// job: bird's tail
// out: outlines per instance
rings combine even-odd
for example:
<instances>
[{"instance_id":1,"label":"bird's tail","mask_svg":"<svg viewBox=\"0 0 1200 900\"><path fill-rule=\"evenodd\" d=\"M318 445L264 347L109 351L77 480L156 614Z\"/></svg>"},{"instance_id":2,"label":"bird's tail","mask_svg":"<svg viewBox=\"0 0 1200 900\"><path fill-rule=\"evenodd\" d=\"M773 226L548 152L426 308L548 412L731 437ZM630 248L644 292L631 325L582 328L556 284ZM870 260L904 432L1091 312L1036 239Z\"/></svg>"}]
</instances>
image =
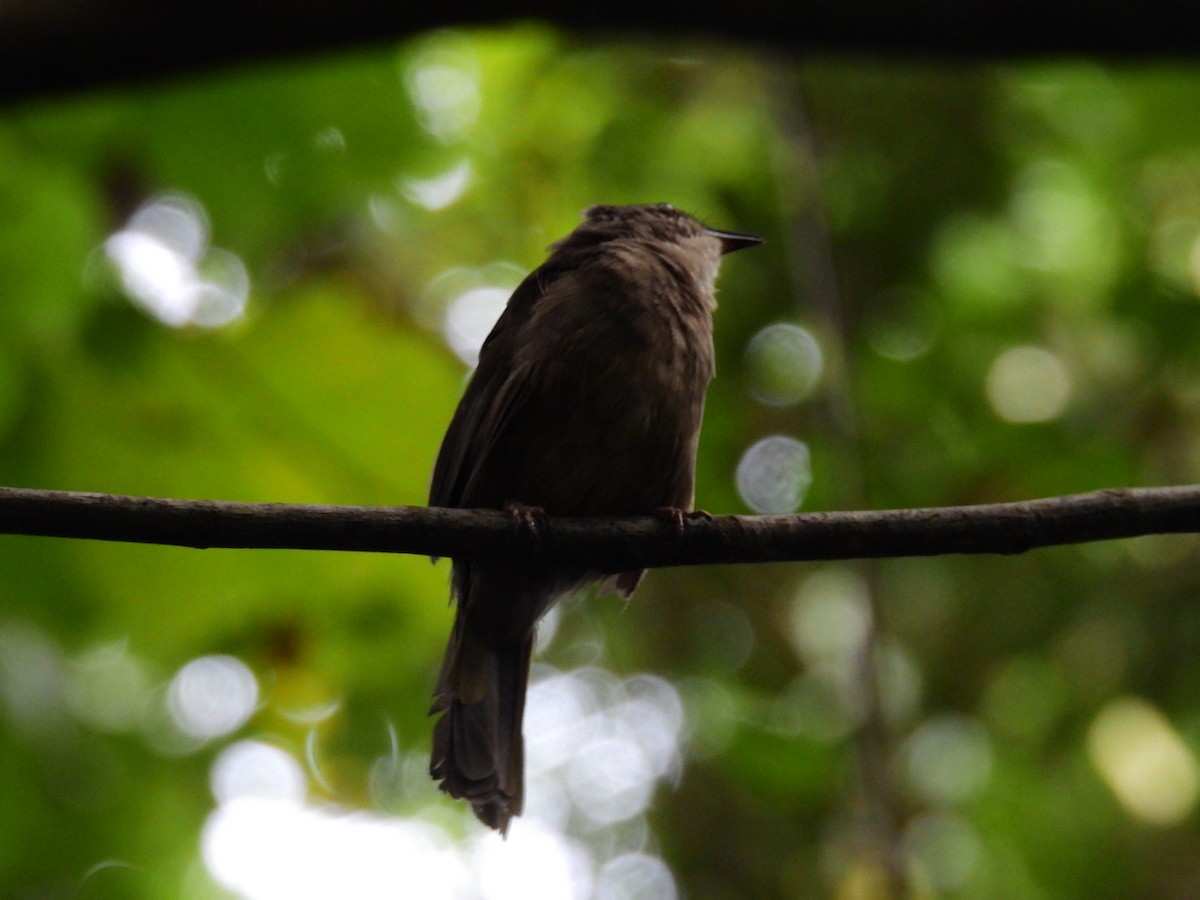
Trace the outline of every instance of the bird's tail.
<instances>
[{"instance_id":1,"label":"bird's tail","mask_svg":"<svg viewBox=\"0 0 1200 900\"><path fill-rule=\"evenodd\" d=\"M430 773L451 797L468 799L481 822L505 834L511 817L522 812L524 757L522 723L533 638L493 645L474 629L460 605L430 712L442 714L433 731L433 748Z\"/></svg>"}]
</instances>

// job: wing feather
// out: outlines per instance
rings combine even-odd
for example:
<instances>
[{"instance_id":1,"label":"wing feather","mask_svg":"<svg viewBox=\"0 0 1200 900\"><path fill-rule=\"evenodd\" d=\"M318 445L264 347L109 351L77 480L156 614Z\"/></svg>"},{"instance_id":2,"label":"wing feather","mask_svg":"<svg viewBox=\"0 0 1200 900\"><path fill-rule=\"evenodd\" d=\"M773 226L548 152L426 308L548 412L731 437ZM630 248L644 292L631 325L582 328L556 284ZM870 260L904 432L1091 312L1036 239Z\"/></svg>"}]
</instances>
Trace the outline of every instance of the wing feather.
<instances>
[{"instance_id":1,"label":"wing feather","mask_svg":"<svg viewBox=\"0 0 1200 900\"><path fill-rule=\"evenodd\" d=\"M479 505L481 499L470 496L469 488L482 465L529 393L528 379L512 365L522 328L530 316L534 306L544 295L550 280L544 266L528 275L515 291L481 349L479 361L444 437L435 466L430 491L430 505L440 507L467 507Z\"/></svg>"}]
</instances>

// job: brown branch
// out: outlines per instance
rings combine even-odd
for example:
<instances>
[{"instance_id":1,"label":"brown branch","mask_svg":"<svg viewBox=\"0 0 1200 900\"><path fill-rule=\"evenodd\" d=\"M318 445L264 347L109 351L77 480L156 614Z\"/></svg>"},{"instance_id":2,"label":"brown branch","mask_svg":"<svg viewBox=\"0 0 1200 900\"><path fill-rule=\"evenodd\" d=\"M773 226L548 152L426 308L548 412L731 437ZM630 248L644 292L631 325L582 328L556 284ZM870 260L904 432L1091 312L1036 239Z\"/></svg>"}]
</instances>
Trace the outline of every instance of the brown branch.
<instances>
[{"instance_id":1,"label":"brown branch","mask_svg":"<svg viewBox=\"0 0 1200 900\"><path fill-rule=\"evenodd\" d=\"M994 553L1014 555L1034 548L1156 534L1200 532L1200 485L1141 489L1114 489L1022 502L941 508L813 513L783 516L722 516L689 522L681 536L655 518L551 519L535 542L502 511L401 507L332 506L166 499L106 494L0 488L0 533L159 544L200 548L292 549L385 552L496 559L524 558L607 571L682 565Z\"/></svg>"}]
</instances>

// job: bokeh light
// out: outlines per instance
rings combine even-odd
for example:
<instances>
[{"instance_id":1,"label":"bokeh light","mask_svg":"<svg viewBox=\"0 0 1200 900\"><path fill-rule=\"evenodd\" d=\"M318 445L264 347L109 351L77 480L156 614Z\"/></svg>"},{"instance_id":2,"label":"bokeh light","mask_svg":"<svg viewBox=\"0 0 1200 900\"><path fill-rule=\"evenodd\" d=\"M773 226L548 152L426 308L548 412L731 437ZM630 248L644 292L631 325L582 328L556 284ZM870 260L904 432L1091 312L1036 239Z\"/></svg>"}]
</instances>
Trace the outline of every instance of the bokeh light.
<instances>
[{"instance_id":1,"label":"bokeh light","mask_svg":"<svg viewBox=\"0 0 1200 900\"><path fill-rule=\"evenodd\" d=\"M1060 279L1059 284L1071 285L1069 290L1059 288L1055 293L1063 300L1078 304L1096 304L1105 299L1120 266L1119 243L1113 214L1080 169L1054 160L1040 160L1029 165L1019 174L1012 198L1012 213L1014 222L1028 249L1022 255L1022 264L1038 268Z\"/></svg>"},{"instance_id":2,"label":"bokeh light","mask_svg":"<svg viewBox=\"0 0 1200 900\"><path fill-rule=\"evenodd\" d=\"M0 621L0 710L10 726L29 737L49 737L60 730L67 722L62 652L52 638L36 625L18 620Z\"/></svg>"},{"instance_id":3,"label":"bokeh light","mask_svg":"<svg viewBox=\"0 0 1200 900\"><path fill-rule=\"evenodd\" d=\"M468 44L449 34L442 34L431 38L413 58L403 74L405 86L426 131L440 141L448 143L462 138L475 124L481 108L478 67L470 52Z\"/></svg>"},{"instance_id":4,"label":"bokeh light","mask_svg":"<svg viewBox=\"0 0 1200 900\"><path fill-rule=\"evenodd\" d=\"M317 132L313 139L313 145L319 150L327 152L342 152L346 150L347 142L344 132L336 126L330 125Z\"/></svg>"},{"instance_id":5,"label":"bokeh light","mask_svg":"<svg viewBox=\"0 0 1200 900\"><path fill-rule=\"evenodd\" d=\"M478 361L479 352L486 338L505 307L511 293L508 289L497 287L474 287L452 300L445 313L444 334L451 349L469 366L474 366Z\"/></svg>"},{"instance_id":6,"label":"bokeh light","mask_svg":"<svg viewBox=\"0 0 1200 900\"><path fill-rule=\"evenodd\" d=\"M668 867L659 859L643 853L632 853L616 857L605 864L598 874L592 896L593 900L673 900L677 895L675 884Z\"/></svg>"},{"instance_id":7,"label":"bokeh light","mask_svg":"<svg viewBox=\"0 0 1200 900\"><path fill-rule=\"evenodd\" d=\"M429 282L414 305L414 313L425 328L440 334L450 349L469 367L477 365L480 348L504 309L510 296L527 273L526 269L511 263L497 262L479 267L456 267L443 271Z\"/></svg>"},{"instance_id":8,"label":"bokeh light","mask_svg":"<svg viewBox=\"0 0 1200 900\"><path fill-rule=\"evenodd\" d=\"M332 805L317 805L307 798L305 769L297 758L281 747L258 740L237 741L218 754L209 775L217 805L204 828L203 853L207 869L222 886L249 900L338 897L355 900L398 896L538 900L566 898L673 898L677 892L670 869L646 849L648 830L643 820L657 783L679 772L684 721L683 703L673 686L657 676L637 675L622 679L591 667L564 672L538 664L527 699L527 798L525 814L513 821L506 839L479 829L463 803L452 806L472 837L456 841L427 808L408 816L357 813ZM411 794L429 796L436 792L427 774L427 754L398 757L395 747L387 758L391 775ZM586 843L571 834L577 831L606 839Z\"/></svg>"},{"instance_id":9,"label":"bokeh light","mask_svg":"<svg viewBox=\"0 0 1200 900\"><path fill-rule=\"evenodd\" d=\"M964 213L947 219L938 228L934 242L931 263L937 283L956 305L992 310L1006 308L1018 304L1025 298L1026 280L1020 268L1020 242L1007 222L972 214Z\"/></svg>"},{"instance_id":10,"label":"bokeh light","mask_svg":"<svg viewBox=\"0 0 1200 900\"><path fill-rule=\"evenodd\" d=\"M864 719L870 702L878 702L879 713L888 724L898 726L910 720L919 706L922 687L921 671L910 653L893 636L872 639L874 619L867 580L855 566L835 563L820 567L801 582L789 607L785 633L805 669L776 699L771 719L782 733L805 736L829 745L845 740ZM875 701L866 696L866 678L875 679Z\"/></svg>"},{"instance_id":11,"label":"bokeh light","mask_svg":"<svg viewBox=\"0 0 1200 900\"><path fill-rule=\"evenodd\" d=\"M136 211L124 228L108 238L104 245L105 253L116 267L125 291L136 304L164 324L174 327L189 325L216 327L228 324L244 314L250 287L249 277L241 260L229 251L209 246L209 227L207 214L197 200L180 194L165 194L150 199Z\"/></svg>"},{"instance_id":12,"label":"bokeh light","mask_svg":"<svg viewBox=\"0 0 1200 900\"><path fill-rule=\"evenodd\" d=\"M398 187L402 195L410 201L430 211L437 211L447 208L462 197L470 183L472 167L469 160L462 159L446 170L438 174L423 178L409 176L398 178Z\"/></svg>"},{"instance_id":13,"label":"bokeh light","mask_svg":"<svg viewBox=\"0 0 1200 900\"><path fill-rule=\"evenodd\" d=\"M872 614L867 582L852 567L835 564L819 568L802 582L790 607L787 635L806 669L781 699L783 721L790 722L793 730L823 741L841 740L860 721L865 709L862 678L863 656L872 626Z\"/></svg>"},{"instance_id":14,"label":"bokeh light","mask_svg":"<svg viewBox=\"0 0 1200 900\"><path fill-rule=\"evenodd\" d=\"M574 810L595 825L624 821L648 808L651 791L658 780L676 773L680 764L680 742L683 729L683 704L674 688L661 678L645 675L619 680L601 669L585 668L561 675L545 668L530 689L526 713L527 756L532 792L535 773L563 783ZM531 802L529 815L538 815Z\"/></svg>"},{"instance_id":15,"label":"bokeh light","mask_svg":"<svg viewBox=\"0 0 1200 900\"><path fill-rule=\"evenodd\" d=\"M1194 294L1200 295L1200 233L1197 233L1188 248L1185 257L1188 286ZM1194 230L1194 222L1191 226Z\"/></svg>"},{"instance_id":16,"label":"bokeh light","mask_svg":"<svg viewBox=\"0 0 1200 900\"><path fill-rule=\"evenodd\" d=\"M172 680L168 692L168 707L173 720L184 733L200 739L210 739L228 734L245 724L258 704L258 684L252 672L238 659L225 655L209 655L192 660L179 670Z\"/></svg>"},{"instance_id":17,"label":"bokeh light","mask_svg":"<svg viewBox=\"0 0 1200 900\"><path fill-rule=\"evenodd\" d=\"M800 657L808 664L832 663L842 665L858 656L866 642L872 625L869 590L866 580L851 567L835 564L820 568L802 582L791 607L789 636Z\"/></svg>"},{"instance_id":18,"label":"bokeh light","mask_svg":"<svg viewBox=\"0 0 1200 900\"><path fill-rule=\"evenodd\" d=\"M924 802L934 806L951 805L968 799L985 785L991 773L993 757L990 738L986 729L980 722L959 714L945 714L926 720L910 736L899 752L908 785Z\"/></svg>"},{"instance_id":19,"label":"bokeh light","mask_svg":"<svg viewBox=\"0 0 1200 900\"><path fill-rule=\"evenodd\" d=\"M291 801L302 801L307 793L304 770L296 759L281 748L256 740L243 740L226 747L212 763L210 780L214 797L222 804L249 797Z\"/></svg>"},{"instance_id":20,"label":"bokeh light","mask_svg":"<svg viewBox=\"0 0 1200 900\"><path fill-rule=\"evenodd\" d=\"M441 828L421 822L330 808L320 808L285 799L242 797L220 804L206 822L202 840L203 859L209 871L219 884L247 900L316 900L333 897L349 900L370 900L401 897L458 898L469 896L467 868ZM553 868L553 857L546 858L547 869Z\"/></svg>"},{"instance_id":21,"label":"bokeh light","mask_svg":"<svg viewBox=\"0 0 1200 900\"><path fill-rule=\"evenodd\" d=\"M774 435L758 441L745 451L737 466L735 480L741 500L754 512L762 514L783 514L795 512L801 505L812 482L811 458L807 445L797 439L782 435Z\"/></svg>"},{"instance_id":22,"label":"bokeh light","mask_svg":"<svg viewBox=\"0 0 1200 900\"><path fill-rule=\"evenodd\" d=\"M1093 721L1088 733L1088 751L1094 766L1123 807L1133 816L1152 825L1167 826L1181 821L1194 809L1200 784L1197 760L1166 717L1156 708L1140 698L1125 696L1112 701L1103 708Z\"/></svg>"},{"instance_id":23,"label":"bokeh light","mask_svg":"<svg viewBox=\"0 0 1200 900\"><path fill-rule=\"evenodd\" d=\"M980 836L967 818L954 813L938 812L916 817L906 826L902 840L905 854L917 871L919 880L926 880L940 892L957 892L962 890L983 861L984 849Z\"/></svg>"},{"instance_id":24,"label":"bokeh light","mask_svg":"<svg viewBox=\"0 0 1200 900\"><path fill-rule=\"evenodd\" d=\"M1029 346L1018 346L1007 349L997 356L989 370L986 381L986 396L995 413L1001 418L1012 423L1034 423L1050 421L1063 415L1071 395L1071 379L1067 368L1059 356L1041 347Z\"/></svg>"},{"instance_id":25,"label":"bokeh light","mask_svg":"<svg viewBox=\"0 0 1200 900\"><path fill-rule=\"evenodd\" d=\"M153 679L145 663L129 651L126 641L119 641L96 646L78 655L69 665L66 698L72 712L78 719L104 731L123 732L138 730L144 722L153 695Z\"/></svg>"},{"instance_id":26,"label":"bokeh light","mask_svg":"<svg viewBox=\"0 0 1200 900\"><path fill-rule=\"evenodd\" d=\"M882 716L889 725L898 726L909 721L918 711L924 688L921 669L915 656L893 636L884 634L876 645L873 662Z\"/></svg>"},{"instance_id":27,"label":"bokeh light","mask_svg":"<svg viewBox=\"0 0 1200 900\"><path fill-rule=\"evenodd\" d=\"M751 391L759 400L772 405L788 405L800 402L810 396L818 383L823 369L823 356L820 346L809 330L798 325L787 323L776 323L761 330L749 342L746 352L746 369Z\"/></svg>"}]
</instances>

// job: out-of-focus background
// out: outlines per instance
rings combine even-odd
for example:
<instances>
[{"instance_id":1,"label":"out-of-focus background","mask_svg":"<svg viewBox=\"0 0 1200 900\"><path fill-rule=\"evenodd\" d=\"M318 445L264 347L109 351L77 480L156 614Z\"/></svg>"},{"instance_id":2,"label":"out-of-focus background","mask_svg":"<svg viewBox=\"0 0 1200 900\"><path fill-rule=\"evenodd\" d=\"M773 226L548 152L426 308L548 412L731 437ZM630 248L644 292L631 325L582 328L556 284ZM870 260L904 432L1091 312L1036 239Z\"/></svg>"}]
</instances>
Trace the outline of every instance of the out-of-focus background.
<instances>
[{"instance_id":1,"label":"out-of-focus background","mask_svg":"<svg viewBox=\"0 0 1200 900\"><path fill-rule=\"evenodd\" d=\"M187 497L357 504L423 504L432 461L477 349L508 293L588 204L669 201L719 227L762 232L766 245L726 260L717 323L718 365L700 451L697 505L718 514L980 503L1200 478L1200 72L1176 66L1109 67L1078 61L977 65L779 57L703 42L585 44L543 26L496 30L433 33L393 46L11 104L0 112L0 485ZM1200 566L1193 536L1050 549L1018 557L698 568L652 572L631 604L583 597L545 622L528 705L528 810L502 842L428 781L428 696L450 624L446 565L406 556L184 549L0 536L0 895L16 898L573 898L1192 897L1200 893Z\"/></svg>"}]
</instances>

